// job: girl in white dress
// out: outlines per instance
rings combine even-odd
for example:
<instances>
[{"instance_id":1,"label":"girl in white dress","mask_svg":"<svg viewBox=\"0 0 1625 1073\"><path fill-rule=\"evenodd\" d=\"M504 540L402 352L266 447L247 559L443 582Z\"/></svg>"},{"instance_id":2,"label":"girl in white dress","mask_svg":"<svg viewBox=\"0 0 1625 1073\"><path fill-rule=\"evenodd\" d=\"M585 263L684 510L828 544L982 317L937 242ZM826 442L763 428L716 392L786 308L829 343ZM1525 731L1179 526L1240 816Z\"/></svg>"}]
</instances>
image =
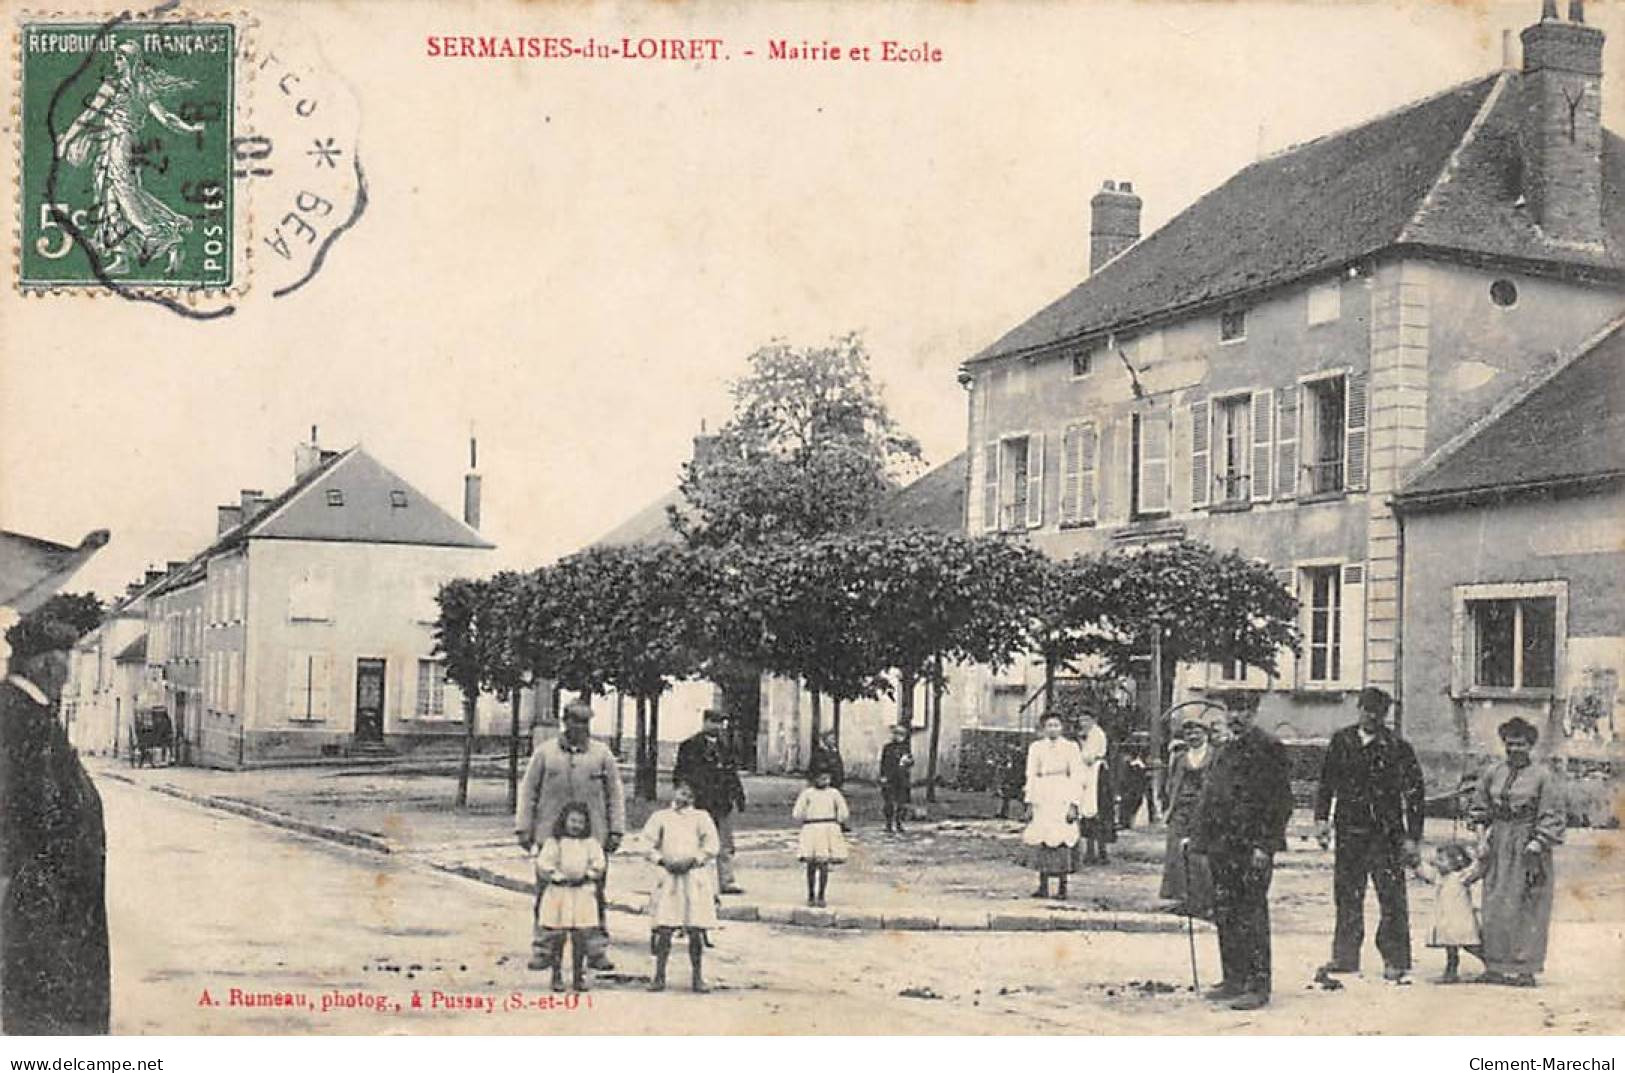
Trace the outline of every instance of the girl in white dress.
<instances>
[{"instance_id":1,"label":"girl in white dress","mask_svg":"<svg viewBox=\"0 0 1625 1073\"><path fill-rule=\"evenodd\" d=\"M850 817L849 807L841 791L832 787L832 776L828 770L820 769L813 773L811 786L803 789L794 804L791 818L801 821L798 858L805 863L809 906L824 907L831 865L846 861L849 847L844 836Z\"/></svg>"},{"instance_id":2,"label":"girl in white dress","mask_svg":"<svg viewBox=\"0 0 1625 1073\"><path fill-rule=\"evenodd\" d=\"M1079 820L1084 763L1078 744L1063 737L1064 724L1060 716L1050 712L1042 720L1042 737L1029 746L1026 769L1025 798L1029 808L1029 823L1022 836L1023 843L1032 848L1032 862L1039 874L1039 885L1033 897L1050 898L1049 883L1052 876L1058 880L1057 898L1066 898L1072 851L1079 839Z\"/></svg>"},{"instance_id":3,"label":"girl in white dress","mask_svg":"<svg viewBox=\"0 0 1625 1073\"><path fill-rule=\"evenodd\" d=\"M703 949L708 942L708 930L718 925L717 912L716 860L721 842L714 822L708 812L693 807L693 790L685 781L675 784L670 807L652 814L642 832L651 858L659 868L657 883L651 893L649 910L655 968L649 989L658 991L666 988L666 970L675 931L681 927L687 936L694 992L709 991L702 974Z\"/></svg>"},{"instance_id":4,"label":"girl in white dress","mask_svg":"<svg viewBox=\"0 0 1625 1073\"><path fill-rule=\"evenodd\" d=\"M1482 866L1471 849L1461 842L1449 842L1434 850L1432 866L1421 864L1416 870L1417 877L1435 887L1435 898L1432 921L1427 946L1444 948L1446 957L1445 972L1433 982L1450 984L1459 981L1459 951L1465 949L1476 956L1481 955L1481 936L1478 911L1473 905L1471 887L1482 876Z\"/></svg>"},{"instance_id":5,"label":"girl in white dress","mask_svg":"<svg viewBox=\"0 0 1625 1073\"><path fill-rule=\"evenodd\" d=\"M595 881L605 873L606 861L603 849L592 836L590 817L585 803L569 802L561 811L553 833L540 847L535 864L538 881L546 885L539 908L539 922L551 952L553 991L565 991L563 976L563 951L567 939L571 947L573 990L588 991L584 967L591 933L598 927Z\"/></svg>"}]
</instances>

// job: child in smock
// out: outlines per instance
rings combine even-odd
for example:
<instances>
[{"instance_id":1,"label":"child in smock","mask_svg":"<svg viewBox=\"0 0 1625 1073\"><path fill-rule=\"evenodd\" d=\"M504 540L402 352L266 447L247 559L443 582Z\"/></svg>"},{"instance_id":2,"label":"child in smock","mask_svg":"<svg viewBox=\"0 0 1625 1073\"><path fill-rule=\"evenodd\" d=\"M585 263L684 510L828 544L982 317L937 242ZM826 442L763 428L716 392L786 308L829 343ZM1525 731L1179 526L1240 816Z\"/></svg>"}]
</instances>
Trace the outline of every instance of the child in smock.
<instances>
[{"instance_id":1,"label":"child in smock","mask_svg":"<svg viewBox=\"0 0 1625 1073\"><path fill-rule=\"evenodd\" d=\"M666 988L666 971L675 931L681 929L686 932L691 969L691 986L696 993L710 990L702 975L703 950L708 941L708 930L717 926L717 890L715 862L720 848L719 834L710 813L694 807L694 792L687 782L676 783L670 807L653 813L642 832L651 858L658 867L656 882L650 896L651 940L656 965L649 989L659 991Z\"/></svg>"},{"instance_id":2,"label":"child in smock","mask_svg":"<svg viewBox=\"0 0 1625 1073\"><path fill-rule=\"evenodd\" d=\"M812 785L803 789L793 805L792 818L801 822L798 857L805 863L809 906L825 906L830 867L848 859L848 846L844 835L850 816L849 807L841 791L833 787L830 772L821 768L812 774Z\"/></svg>"},{"instance_id":3,"label":"child in smock","mask_svg":"<svg viewBox=\"0 0 1625 1073\"><path fill-rule=\"evenodd\" d=\"M1462 842L1451 842L1440 846L1434 852L1432 862L1420 864L1416 870L1417 878L1435 887L1435 898L1431 926L1427 946L1444 948L1446 957L1445 972L1433 982L1449 984L1459 981L1459 953L1462 948L1479 957L1481 937L1478 913L1472 902L1471 886L1481 877L1482 867L1472 850Z\"/></svg>"},{"instance_id":4,"label":"child in smock","mask_svg":"<svg viewBox=\"0 0 1625 1073\"><path fill-rule=\"evenodd\" d=\"M563 951L567 939L571 948L573 988L579 992L588 990L584 967L591 933L599 926L594 883L605 873L606 861L603 849L591 833L591 823L586 804L571 801L562 808L553 833L540 847L535 864L538 881L545 885L538 917L552 959L552 990L565 991L563 976Z\"/></svg>"}]
</instances>

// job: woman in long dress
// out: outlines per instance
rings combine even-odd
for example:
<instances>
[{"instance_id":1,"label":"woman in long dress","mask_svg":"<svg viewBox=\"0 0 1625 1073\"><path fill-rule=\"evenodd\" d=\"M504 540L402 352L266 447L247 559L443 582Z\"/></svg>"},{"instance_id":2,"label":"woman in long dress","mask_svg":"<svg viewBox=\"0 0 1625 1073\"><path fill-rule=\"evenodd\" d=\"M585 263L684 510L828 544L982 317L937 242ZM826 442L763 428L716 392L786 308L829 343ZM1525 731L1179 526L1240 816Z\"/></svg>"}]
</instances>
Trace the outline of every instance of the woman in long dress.
<instances>
[{"instance_id":1,"label":"woman in long dress","mask_svg":"<svg viewBox=\"0 0 1625 1073\"><path fill-rule=\"evenodd\" d=\"M1482 958L1487 968L1481 981L1531 987L1544 967L1554 892L1553 848L1561 843L1566 823L1566 803L1561 778L1547 766L1533 763L1530 755L1539 735L1535 725L1516 717L1498 727L1506 758L1489 766L1479 777L1469 811L1469 822L1483 833Z\"/></svg>"},{"instance_id":2,"label":"woman in long dress","mask_svg":"<svg viewBox=\"0 0 1625 1073\"><path fill-rule=\"evenodd\" d=\"M1074 865L1081 863L1107 863L1108 857L1106 846L1116 840L1115 815L1116 811L1111 772L1111 752L1108 736L1090 711L1080 713L1078 728L1078 743L1083 765L1079 818L1080 833L1085 850L1080 863L1074 851Z\"/></svg>"},{"instance_id":3,"label":"woman in long dress","mask_svg":"<svg viewBox=\"0 0 1625 1073\"><path fill-rule=\"evenodd\" d=\"M1031 860L1039 875L1039 885L1033 897L1050 898L1050 878L1058 879L1057 898L1066 898L1073 848L1079 840L1078 820L1082 799L1083 759L1078 745L1063 736L1064 725L1060 716L1050 712L1042 720L1042 737L1029 746L1026 767L1025 799L1029 807L1029 822L1022 836L1023 843L1031 848Z\"/></svg>"},{"instance_id":4,"label":"woman in long dress","mask_svg":"<svg viewBox=\"0 0 1625 1073\"><path fill-rule=\"evenodd\" d=\"M1197 805L1217 748L1210 741L1209 727L1197 718L1184 721L1180 731L1185 746L1170 759L1166 799L1168 803L1167 830L1160 896L1176 902L1178 911L1197 916L1210 916L1212 909L1212 880L1206 855L1181 851L1182 844L1193 832Z\"/></svg>"}]
</instances>

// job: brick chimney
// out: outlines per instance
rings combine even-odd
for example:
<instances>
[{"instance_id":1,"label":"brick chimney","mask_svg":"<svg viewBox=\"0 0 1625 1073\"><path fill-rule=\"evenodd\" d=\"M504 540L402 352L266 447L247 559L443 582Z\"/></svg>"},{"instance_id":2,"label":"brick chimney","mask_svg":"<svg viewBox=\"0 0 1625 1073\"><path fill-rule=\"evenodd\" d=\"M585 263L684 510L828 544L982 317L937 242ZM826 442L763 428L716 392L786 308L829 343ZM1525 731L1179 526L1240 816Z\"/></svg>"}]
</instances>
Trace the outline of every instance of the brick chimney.
<instances>
[{"instance_id":1,"label":"brick chimney","mask_svg":"<svg viewBox=\"0 0 1625 1073\"><path fill-rule=\"evenodd\" d=\"M217 536L222 535L237 527L243 521L243 508L235 504L217 506Z\"/></svg>"},{"instance_id":2,"label":"brick chimney","mask_svg":"<svg viewBox=\"0 0 1625 1073\"><path fill-rule=\"evenodd\" d=\"M1524 193L1534 220L1549 238L1565 243L1598 245L1604 241L1601 210L1601 91L1603 31L1584 23L1583 0L1570 0L1567 21L1558 19L1555 0L1545 0L1541 21L1522 30L1523 57L1520 132L1524 153Z\"/></svg>"},{"instance_id":3,"label":"brick chimney","mask_svg":"<svg viewBox=\"0 0 1625 1073\"><path fill-rule=\"evenodd\" d=\"M1139 240L1142 200L1134 193L1132 182L1106 180L1101 190L1091 198L1090 255L1090 274L1095 273L1106 263Z\"/></svg>"},{"instance_id":4,"label":"brick chimney","mask_svg":"<svg viewBox=\"0 0 1625 1073\"><path fill-rule=\"evenodd\" d=\"M323 453L318 442L318 426L312 425L309 443L297 445L295 449L295 481L302 478L321 464Z\"/></svg>"},{"instance_id":5,"label":"brick chimney","mask_svg":"<svg viewBox=\"0 0 1625 1073\"><path fill-rule=\"evenodd\" d=\"M477 441L472 435L469 442L470 472L465 475L464 482L463 515L464 523L474 529L479 529L481 522L482 494L482 478L477 471Z\"/></svg>"},{"instance_id":6,"label":"brick chimney","mask_svg":"<svg viewBox=\"0 0 1625 1073\"><path fill-rule=\"evenodd\" d=\"M244 523L251 522L260 515L269 501L263 494L262 490L254 489L241 489L240 494L239 509L240 521Z\"/></svg>"}]
</instances>

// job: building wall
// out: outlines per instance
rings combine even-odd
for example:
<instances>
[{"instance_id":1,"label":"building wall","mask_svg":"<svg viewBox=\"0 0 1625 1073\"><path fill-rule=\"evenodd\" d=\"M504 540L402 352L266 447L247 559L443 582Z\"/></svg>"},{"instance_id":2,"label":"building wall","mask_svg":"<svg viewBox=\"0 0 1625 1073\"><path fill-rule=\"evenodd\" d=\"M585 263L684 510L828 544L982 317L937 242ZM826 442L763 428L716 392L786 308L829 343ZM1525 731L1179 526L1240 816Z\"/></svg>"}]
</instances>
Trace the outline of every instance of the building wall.
<instances>
[{"instance_id":1,"label":"building wall","mask_svg":"<svg viewBox=\"0 0 1625 1073\"><path fill-rule=\"evenodd\" d=\"M1540 751L1549 755L1618 759L1625 736L1625 692L1618 687L1625 674L1625 606L1618 598L1617 581L1625 564L1625 492L1617 488L1607 493L1526 500L1490 507L1409 514L1404 523L1405 567L1404 729L1434 772L1454 772L1498 751L1497 725L1516 714L1541 728ZM1567 609L1561 625L1567 637L1559 649L1554 689L1525 698L1474 696L1454 687L1461 633L1452 592L1462 584L1562 582ZM1578 728L1576 716L1586 707L1602 715L1595 734Z\"/></svg>"},{"instance_id":2,"label":"building wall","mask_svg":"<svg viewBox=\"0 0 1625 1073\"><path fill-rule=\"evenodd\" d=\"M139 691L130 689L128 673L113 658L147 629L144 606L137 605L107 619L76 647L70 667L70 676L63 692L63 713L70 741L79 752L96 755L116 755L125 749L128 741L131 716Z\"/></svg>"},{"instance_id":3,"label":"building wall","mask_svg":"<svg viewBox=\"0 0 1625 1073\"><path fill-rule=\"evenodd\" d=\"M429 717L418 713L418 663L433 653L434 591L454 577L484 575L488 550L409 545L283 540L251 540L246 555L246 600L240 625L228 623L216 628L222 653L243 652L241 699L217 707L205 762L221 767L348 754L354 743L357 659L385 660L384 745L403 751L436 746L455 747L463 735L461 695L447 682L441 714ZM478 737L507 737L508 707L488 695L482 697L475 725ZM290 706L290 665L296 654L309 672L311 656L326 667L306 681L305 707L295 715Z\"/></svg>"}]
</instances>

